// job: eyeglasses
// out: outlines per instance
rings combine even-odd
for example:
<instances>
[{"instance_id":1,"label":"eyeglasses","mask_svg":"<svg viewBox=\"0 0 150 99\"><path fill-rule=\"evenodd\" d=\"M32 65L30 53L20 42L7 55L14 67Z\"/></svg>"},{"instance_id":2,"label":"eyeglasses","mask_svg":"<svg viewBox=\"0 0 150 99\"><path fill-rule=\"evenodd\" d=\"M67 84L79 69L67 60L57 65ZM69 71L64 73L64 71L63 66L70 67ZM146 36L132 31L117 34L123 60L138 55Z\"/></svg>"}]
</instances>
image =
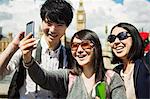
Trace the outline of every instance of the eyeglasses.
<instances>
[{"instance_id":1,"label":"eyeglasses","mask_svg":"<svg viewBox=\"0 0 150 99\"><path fill-rule=\"evenodd\" d=\"M115 36L116 35L109 35L107 40L108 42L113 43L117 37L119 40L123 40L128 38L128 37L131 37L131 35L129 36L129 34L128 36L129 32L123 32L119 33L119 34Z\"/></svg>"},{"instance_id":2,"label":"eyeglasses","mask_svg":"<svg viewBox=\"0 0 150 99\"><path fill-rule=\"evenodd\" d=\"M73 51L77 51L77 50L80 44L81 46L84 50L91 49L93 48L94 44L90 41L86 40L88 41L83 41L80 43L78 43L72 42L71 47L72 52Z\"/></svg>"}]
</instances>

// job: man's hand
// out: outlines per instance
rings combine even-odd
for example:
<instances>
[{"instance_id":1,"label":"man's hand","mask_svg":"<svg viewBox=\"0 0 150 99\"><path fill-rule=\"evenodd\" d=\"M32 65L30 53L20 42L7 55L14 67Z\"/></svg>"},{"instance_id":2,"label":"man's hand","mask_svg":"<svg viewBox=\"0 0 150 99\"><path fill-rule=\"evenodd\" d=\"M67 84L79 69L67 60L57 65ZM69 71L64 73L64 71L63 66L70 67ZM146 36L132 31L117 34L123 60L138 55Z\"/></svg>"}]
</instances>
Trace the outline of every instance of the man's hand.
<instances>
[{"instance_id":1,"label":"man's hand","mask_svg":"<svg viewBox=\"0 0 150 99\"><path fill-rule=\"evenodd\" d=\"M14 48L14 49L18 49L19 48L19 44L22 39L23 39L24 35L25 32L21 32L19 33L18 33L12 41L11 43Z\"/></svg>"},{"instance_id":2,"label":"man's hand","mask_svg":"<svg viewBox=\"0 0 150 99\"><path fill-rule=\"evenodd\" d=\"M10 60L14 54L18 49L19 48L19 44L20 40L24 37L24 32L20 32L22 33L18 33L12 41L7 47L0 55L0 71L1 75L4 71L4 69L5 71Z\"/></svg>"},{"instance_id":3,"label":"man's hand","mask_svg":"<svg viewBox=\"0 0 150 99\"><path fill-rule=\"evenodd\" d=\"M24 38L21 40L19 46L21 50L23 55L23 59L25 63L29 63L31 61L32 55L32 50L36 48L37 44L36 43L36 39L34 38L32 38L32 33L29 34Z\"/></svg>"}]
</instances>

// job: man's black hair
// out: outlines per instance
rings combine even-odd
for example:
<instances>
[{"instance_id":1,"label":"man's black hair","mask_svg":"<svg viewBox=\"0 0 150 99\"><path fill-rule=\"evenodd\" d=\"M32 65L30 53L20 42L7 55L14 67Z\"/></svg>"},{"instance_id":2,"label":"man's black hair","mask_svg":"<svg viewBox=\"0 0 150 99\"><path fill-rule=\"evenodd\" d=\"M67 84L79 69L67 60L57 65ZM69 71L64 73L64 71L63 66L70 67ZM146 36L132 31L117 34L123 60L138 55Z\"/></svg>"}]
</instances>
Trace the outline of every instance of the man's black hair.
<instances>
[{"instance_id":1,"label":"man's black hair","mask_svg":"<svg viewBox=\"0 0 150 99\"><path fill-rule=\"evenodd\" d=\"M49 21L54 22L60 24L66 24L67 28L69 26L72 20L73 16L73 8L67 1L63 0L47 0L42 6L40 12L40 14L42 21L45 21L46 17Z\"/></svg>"}]
</instances>

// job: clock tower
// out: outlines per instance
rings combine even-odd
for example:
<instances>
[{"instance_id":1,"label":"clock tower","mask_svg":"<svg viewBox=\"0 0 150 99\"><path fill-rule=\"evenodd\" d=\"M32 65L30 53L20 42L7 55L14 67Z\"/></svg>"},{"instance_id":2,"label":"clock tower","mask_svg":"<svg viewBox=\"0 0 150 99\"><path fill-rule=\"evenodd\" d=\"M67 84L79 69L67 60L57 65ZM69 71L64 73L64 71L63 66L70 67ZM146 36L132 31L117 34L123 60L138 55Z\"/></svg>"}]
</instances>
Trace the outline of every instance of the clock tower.
<instances>
[{"instance_id":1,"label":"clock tower","mask_svg":"<svg viewBox=\"0 0 150 99\"><path fill-rule=\"evenodd\" d=\"M83 5L83 0L80 0L79 2L79 6L77 10L76 18L77 18L76 22L76 26L77 30L78 31L82 29L85 29L86 27L86 16L85 11Z\"/></svg>"}]
</instances>

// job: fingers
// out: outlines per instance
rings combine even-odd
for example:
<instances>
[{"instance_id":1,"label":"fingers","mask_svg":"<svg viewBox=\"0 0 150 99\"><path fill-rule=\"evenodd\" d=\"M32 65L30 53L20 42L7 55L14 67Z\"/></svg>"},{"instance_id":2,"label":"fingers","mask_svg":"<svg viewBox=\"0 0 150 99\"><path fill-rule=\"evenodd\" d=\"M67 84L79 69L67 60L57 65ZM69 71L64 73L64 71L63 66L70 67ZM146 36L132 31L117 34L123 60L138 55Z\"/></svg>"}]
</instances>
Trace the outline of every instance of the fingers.
<instances>
[{"instance_id":1,"label":"fingers","mask_svg":"<svg viewBox=\"0 0 150 99\"><path fill-rule=\"evenodd\" d=\"M20 41L19 48L21 49L23 56L23 58L24 62L28 62L27 63L31 60L32 54L32 50L36 48L37 45L36 40L35 38L32 38L32 33L29 34Z\"/></svg>"},{"instance_id":2,"label":"fingers","mask_svg":"<svg viewBox=\"0 0 150 99\"><path fill-rule=\"evenodd\" d=\"M28 39L32 38L33 34L31 33L30 33L22 39L23 41Z\"/></svg>"},{"instance_id":3,"label":"fingers","mask_svg":"<svg viewBox=\"0 0 150 99\"><path fill-rule=\"evenodd\" d=\"M100 99L97 95L95 98L96 99Z\"/></svg>"},{"instance_id":4,"label":"fingers","mask_svg":"<svg viewBox=\"0 0 150 99\"><path fill-rule=\"evenodd\" d=\"M24 37L25 32L21 32L16 35L14 40L18 40L19 41L23 39Z\"/></svg>"},{"instance_id":5,"label":"fingers","mask_svg":"<svg viewBox=\"0 0 150 99\"><path fill-rule=\"evenodd\" d=\"M19 47L23 47L21 46L26 47L31 47L35 45L37 43L35 41L37 40L34 38L27 38L29 39L25 38L21 40L19 46Z\"/></svg>"},{"instance_id":6,"label":"fingers","mask_svg":"<svg viewBox=\"0 0 150 99\"><path fill-rule=\"evenodd\" d=\"M25 56L29 53L34 49L37 47L33 47L25 50L22 50L23 55ZM31 52L31 54L32 54L32 53ZM28 56L29 56L29 55L28 54Z\"/></svg>"},{"instance_id":7,"label":"fingers","mask_svg":"<svg viewBox=\"0 0 150 99\"><path fill-rule=\"evenodd\" d=\"M25 32L20 32L18 35L19 40L22 40L24 37Z\"/></svg>"},{"instance_id":8,"label":"fingers","mask_svg":"<svg viewBox=\"0 0 150 99\"><path fill-rule=\"evenodd\" d=\"M31 35L29 35L20 41L20 45L19 46L23 53L23 54L27 54L28 52L34 50L32 49L36 48L37 43L36 45L36 39L35 38L31 38L30 39Z\"/></svg>"},{"instance_id":9,"label":"fingers","mask_svg":"<svg viewBox=\"0 0 150 99\"><path fill-rule=\"evenodd\" d=\"M21 40L19 46L23 53L23 54L27 54L30 50L31 52L35 47L36 49L36 39L34 38L32 38L32 33L29 34Z\"/></svg>"},{"instance_id":10,"label":"fingers","mask_svg":"<svg viewBox=\"0 0 150 99\"><path fill-rule=\"evenodd\" d=\"M18 33L12 41L11 43L14 49L18 49L19 47L19 43L22 38L23 40L24 34L26 32L22 32Z\"/></svg>"}]
</instances>

